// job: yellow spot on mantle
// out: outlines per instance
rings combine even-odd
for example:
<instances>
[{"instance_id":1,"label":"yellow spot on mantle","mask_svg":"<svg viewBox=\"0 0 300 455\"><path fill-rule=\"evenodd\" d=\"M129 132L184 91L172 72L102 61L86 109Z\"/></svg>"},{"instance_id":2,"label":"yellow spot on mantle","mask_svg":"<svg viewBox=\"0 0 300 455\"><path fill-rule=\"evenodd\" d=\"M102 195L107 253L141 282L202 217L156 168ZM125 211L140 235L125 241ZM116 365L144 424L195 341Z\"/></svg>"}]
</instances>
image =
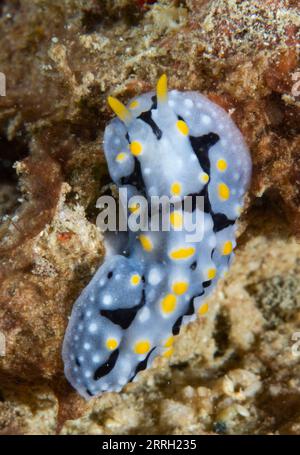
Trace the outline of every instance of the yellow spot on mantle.
<instances>
[{"instance_id":1,"label":"yellow spot on mantle","mask_svg":"<svg viewBox=\"0 0 300 455\"><path fill-rule=\"evenodd\" d=\"M130 150L133 155L136 156L140 155L142 152L142 147L141 143L137 141L133 141L130 145Z\"/></svg>"},{"instance_id":2,"label":"yellow spot on mantle","mask_svg":"<svg viewBox=\"0 0 300 455\"><path fill-rule=\"evenodd\" d=\"M171 259L178 260L182 260L187 259L194 255L195 253L195 248L193 247L186 247L184 248L180 248L177 250L173 250L170 254Z\"/></svg>"},{"instance_id":3,"label":"yellow spot on mantle","mask_svg":"<svg viewBox=\"0 0 300 455\"><path fill-rule=\"evenodd\" d=\"M232 243L231 241L227 241L223 244L222 251L222 255L227 255L231 254L233 249Z\"/></svg>"},{"instance_id":4,"label":"yellow spot on mantle","mask_svg":"<svg viewBox=\"0 0 300 455\"><path fill-rule=\"evenodd\" d=\"M172 356L173 352L174 354L174 349L172 346L171 348L167 350L163 353L163 357L169 358L168 357Z\"/></svg>"},{"instance_id":5,"label":"yellow spot on mantle","mask_svg":"<svg viewBox=\"0 0 300 455\"><path fill-rule=\"evenodd\" d=\"M185 136L187 136L189 133L189 128L187 124L182 120L178 120L176 123L177 128L181 133L182 134Z\"/></svg>"},{"instance_id":6,"label":"yellow spot on mantle","mask_svg":"<svg viewBox=\"0 0 300 455\"><path fill-rule=\"evenodd\" d=\"M163 299L161 302L161 306L163 313L167 313L165 314L171 313L175 310L176 306L176 297L172 294L167 294Z\"/></svg>"},{"instance_id":7,"label":"yellow spot on mantle","mask_svg":"<svg viewBox=\"0 0 300 455\"><path fill-rule=\"evenodd\" d=\"M173 292L178 295L180 295L184 294L187 290L189 286L190 285L186 282L175 282L172 287Z\"/></svg>"},{"instance_id":8,"label":"yellow spot on mantle","mask_svg":"<svg viewBox=\"0 0 300 455\"><path fill-rule=\"evenodd\" d=\"M227 164L226 160L222 159L219 159L217 162L217 169L221 172L225 172L227 168Z\"/></svg>"},{"instance_id":9,"label":"yellow spot on mantle","mask_svg":"<svg viewBox=\"0 0 300 455\"><path fill-rule=\"evenodd\" d=\"M153 250L153 245L150 238L147 236L142 234L142 235L139 236L139 239L142 246L145 251L150 252Z\"/></svg>"},{"instance_id":10,"label":"yellow spot on mantle","mask_svg":"<svg viewBox=\"0 0 300 455\"><path fill-rule=\"evenodd\" d=\"M228 200L230 196L230 191L228 187L225 183L220 183L218 186L218 190L219 198L224 201Z\"/></svg>"},{"instance_id":11,"label":"yellow spot on mantle","mask_svg":"<svg viewBox=\"0 0 300 455\"><path fill-rule=\"evenodd\" d=\"M208 305L209 304L205 303L199 308L198 313L199 315L203 315L207 313L208 309Z\"/></svg>"},{"instance_id":12,"label":"yellow spot on mantle","mask_svg":"<svg viewBox=\"0 0 300 455\"><path fill-rule=\"evenodd\" d=\"M133 204L129 206L129 208L130 212L134 213L139 210L140 206L137 202L136 204Z\"/></svg>"},{"instance_id":13,"label":"yellow spot on mantle","mask_svg":"<svg viewBox=\"0 0 300 455\"><path fill-rule=\"evenodd\" d=\"M171 194L175 196L179 196L181 193L181 184L178 182L174 182L171 186Z\"/></svg>"},{"instance_id":14,"label":"yellow spot on mantle","mask_svg":"<svg viewBox=\"0 0 300 455\"><path fill-rule=\"evenodd\" d=\"M209 179L209 175L206 173L204 172L200 174L200 181L205 184L208 183Z\"/></svg>"},{"instance_id":15,"label":"yellow spot on mantle","mask_svg":"<svg viewBox=\"0 0 300 455\"><path fill-rule=\"evenodd\" d=\"M145 354L150 351L151 346L149 341L147 340L141 340L137 342L136 342L134 347L134 351L135 353L141 355L141 354Z\"/></svg>"},{"instance_id":16,"label":"yellow spot on mantle","mask_svg":"<svg viewBox=\"0 0 300 455\"><path fill-rule=\"evenodd\" d=\"M216 275L216 269L214 268L210 268L212 269L209 269L207 274L207 278L210 280L214 279Z\"/></svg>"},{"instance_id":17,"label":"yellow spot on mantle","mask_svg":"<svg viewBox=\"0 0 300 455\"><path fill-rule=\"evenodd\" d=\"M141 279L140 275L139 274L135 274L131 276L131 280L130 280L132 285L135 286L136 286L140 283Z\"/></svg>"},{"instance_id":18,"label":"yellow spot on mantle","mask_svg":"<svg viewBox=\"0 0 300 455\"><path fill-rule=\"evenodd\" d=\"M138 107L139 106L139 102L136 100L135 100L131 102L129 106L130 109L134 109Z\"/></svg>"},{"instance_id":19,"label":"yellow spot on mantle","mask_svg":"<svg viewBox=\"0 0 300 455\"><path fill-rule=\"evenodd\" d=\"M164 347L168 348L172 346L174 342L174 336L171 336L165 341L164 346Z\"/></svg>"},{"instance_id":20,"label":"yellow spot on mantle","mask_svg":"<svg viewBox=\"0 0 300 455\"><path fill-rule=\"evenodd\" d=\"M127 154L124 152L119 153L116 157L116 161L118 162L122 162L127 158Z\"/></svg>"},{"instance_id":21,"label":"yellow spot on mantle","mask_svg":"<svg viewBox=\"0 0 300 455\"><path fill-rule=\"evenodd\" d=\"M181 212L177 211L173 211L170 215L170 222L172 227L176 229L180 229L182 227L183 223L183 217Z\"/></svg>"},{"instance_id":22,"label":"yellow spot on mantle","mask_svg":"<svg viewBox=\"0 0 300 455\"><path fill-rule=\"evenodd\" d=\"M106 341L106 346L108 350L115 350L118 346L118 341L114 338L108 338Z\"/></svg>"}]
</instances>

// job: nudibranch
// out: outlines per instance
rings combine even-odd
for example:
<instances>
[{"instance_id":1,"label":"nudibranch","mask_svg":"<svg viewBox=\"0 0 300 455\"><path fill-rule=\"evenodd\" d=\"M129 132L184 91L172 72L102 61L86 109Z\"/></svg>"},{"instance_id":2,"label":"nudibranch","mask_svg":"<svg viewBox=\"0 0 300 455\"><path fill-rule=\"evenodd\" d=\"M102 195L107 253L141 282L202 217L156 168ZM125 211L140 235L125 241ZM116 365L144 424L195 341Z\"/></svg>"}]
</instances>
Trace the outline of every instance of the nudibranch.
<instances>
[{"instance_id":1,"label":"nudibranch","mask_svg":"<svg viewBox=\"0 0 300 455\"><path fill-rule=\"evenodd\" d=\"M235 244L236 221L240 213L251 175L251 162L250 155L241 133L227 112L207 98L195 92L167 91L167 78L164 74L158 81L156 93L152 92L136 97L126 106L115 98L109 96L108 103L117 116L106 127L104 137L104 151L112 180L120 188L126 188L130 196L143 195L148 201L152 196L175 198L177 203L169 213L170 230L151 230L151 214L147 212L150 228L146 231L122 233L122 241L108 250L104 261L73 307L63 346L63 356L66 377L74 388L87 399L107 391L120 391L125 384L135 380L139 372L149 367L157 355L170 356L175 335L179 333L180 327L207 311L206 298L231 264ZM195 217L197 212L203 217L203 234L201 240L188 239L184 228L186 219ZM195 203L185 210L183 202L188 195L194 200L200 195L204 201L202 207ZM142 210L141 206L127 206L128 213Z\"/></svg>"}]
</instances>

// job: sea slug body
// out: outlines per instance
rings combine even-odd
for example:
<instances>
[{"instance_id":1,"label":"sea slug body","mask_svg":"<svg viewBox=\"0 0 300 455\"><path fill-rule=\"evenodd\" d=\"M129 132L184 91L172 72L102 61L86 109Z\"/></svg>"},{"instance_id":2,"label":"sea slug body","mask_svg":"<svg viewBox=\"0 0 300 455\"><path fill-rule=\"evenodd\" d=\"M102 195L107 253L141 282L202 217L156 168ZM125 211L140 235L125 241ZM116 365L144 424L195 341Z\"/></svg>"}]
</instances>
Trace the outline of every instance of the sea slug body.
<instances>
[{"instance_id":1,"label":"sea slug body","mask_svg":"<svg viewBox=\"0 0 300 455\"><path fill-rule=\"evenodd\" d=\"M241 133L225 111L205 97L195 92L167 91L167 79L164 74L158 81L156 93L146 93L132 100L127 107L114 98L109 97L109 104L118 116L107 125L104 136L104 150L112 180L120 188L126 188L130 196L144 196L148 200L153 196L167 196L181 202L169 212L170 230L150 230L153 220L148 212L150 227L148 231L133 232L129 230L120 245L107 253L105 260L74 305L63 345L63 356L66 377L75 389L87 399L107 391L120 391L125 384L136 379L137 374L149 366L157 355L171 356L174 336L178 334L181 326L194 319L196 313L203 315L207 310L206 298L230 264L235 246L236 220L239 216L251 175L251 159ZM203 217L203 234L200 241L187 240L186 233L182 227L187 219L193 220L197 214ZM202 196L204 203L202 208L195 204L187 211L182 203L186 196ZM129 206L128 214L143 209Z\"/></svg>"}]
</instances>

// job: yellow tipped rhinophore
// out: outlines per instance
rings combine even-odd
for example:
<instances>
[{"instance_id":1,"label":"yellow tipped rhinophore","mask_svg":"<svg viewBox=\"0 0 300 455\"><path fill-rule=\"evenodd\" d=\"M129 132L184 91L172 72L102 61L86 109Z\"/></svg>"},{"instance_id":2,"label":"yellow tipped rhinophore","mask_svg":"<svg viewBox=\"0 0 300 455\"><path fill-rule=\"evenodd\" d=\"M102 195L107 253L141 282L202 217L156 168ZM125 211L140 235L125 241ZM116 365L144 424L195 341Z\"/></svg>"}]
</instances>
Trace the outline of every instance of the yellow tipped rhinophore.
<instances>
[{"instance_id":1,"label":"yellow tipped rhinophore","mask_svg":"<svg viewBox=\"0 0 300 455\"><path fill-rule=\"evenodd\" d=\"M121 121L128 125L131 121L132 119L132 115L131 113L124 104L114 97L110 96L108 98L108 103L111 108L113 111Z\"/></svg>"},{"instance_id":2,"label":"yellow tipped rhinophore","mask_svg":"<svg viewBox=\"0 0 300 455\"><path fill-rule=\"evenodd\" d=\"M160 78L157 83L157 98L158 104L164 103L167 101L168 95L167 78L166 74L163 74Z\"/></svg>"}]
</instances>

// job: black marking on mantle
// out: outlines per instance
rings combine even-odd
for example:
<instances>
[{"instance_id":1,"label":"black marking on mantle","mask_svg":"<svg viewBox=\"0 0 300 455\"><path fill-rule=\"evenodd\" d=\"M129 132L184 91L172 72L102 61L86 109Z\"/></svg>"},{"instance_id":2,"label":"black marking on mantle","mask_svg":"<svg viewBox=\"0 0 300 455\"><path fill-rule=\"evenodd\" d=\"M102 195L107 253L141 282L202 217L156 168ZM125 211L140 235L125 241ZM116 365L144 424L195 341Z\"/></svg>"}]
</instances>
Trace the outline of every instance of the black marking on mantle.
<instances>
[{"instance_id":1,"label":"black marking on mantle","mask_svg":"<svg viewBox=\"0 0 300 455\"><path fill-rule=\"evenodd\" d=\"M151 106L150 110L157 109L157 96L155 95L151 98L152 102L152 106Z\"/></svg>"},{"instance_id":2,"label":"black marking on mantle","mask_svg":"<svg viewBox=\"0 0 300 455\"><path fill-rule=\"evenodd\" d=\"M100 314L108 319L115 324L120 326L124 330L128 328L131 324L135 317L139 309L145 305L145 291L143 289L142 294L141 302L139 304L132 307L113 310L100 310Z\"/></svg>"},{"instance_id":3,"label":"black marking on mantle","mask_svg":"<svg viewBox=\"0 0 300 455\"><path fill-rule=\"evenodd\" d=\"M182 322L183 316L180 316L176 321L173 326L172 331L173 335L178 335L180 331L180 329Z\"/></svg>"},{"instance_id":4,"label":"black marking on mantle","mask_svg":"<svg viewBox=\"0 0 300 455\"><path fill-rule=\"evenodd\" d=\"M212 212L212 216L214 224L214 228L213 229L215 233L220 231L228 227L229 226L234 225L236 220L229 219L225 214L220 213L216 213L216 214Z\"/></svg>"},{"instance_id":5,"label":"black marking on mantle","mask_svg":"<svg viewBox=\"0 0 300 455\"><path fill-rule=\"evenodd\" d=\"M154 346L149 352L145 358L145 359L138 363L138 364L135 370L134 374L129 381L130 382L132 382L135 377L139 372L144 370L147 368L147 364L150 356L152 353L156 348Z\"/></svg>"},{"instance_id":6,"label":"black marking on mantle","mask_svg":"<svg viewBox=\"0 0 300 455\"><path fill-rule=\"evenodd\" d=\"M132 173L129 176L123 177L120 180L121 185L127 185L127 184L135 186L139 192L140 191L143 195L145 191L145 185L141 169L141 166L139 161L136 157L135 159L134 164L134 169Z\"/></svg>"},{"instance_id":7,"label":"black marking on mantle","mask_svg":"<svg viewBox=\"0 0 300 455\"><path fill-rule=\"evenodd\" d=\"M194 308L193 300L194 302L194 297L192 297L189 302L188 307L184 315L185 316L189 316L193 314L194 314L195 311Z\"/></svg>"},{"instance_id":8,"label":"black marking on mantle","mask_svg":"<svg viewBox=\"0 0 300 455\"><path fill-rule=\"evenodd\" d=\"M150 126L154 134L157 138L159 140L160 140L163 134L161 130L152 118L151 111L150 109L149 111L148 111L141 113L139 117L137 117L146 123Z\"/></svg>"},{"instance_id":9,"label":"black marking on mantle","mask_svg":"<svg viewBox=\"0 0 300 455\"><path fill-rule=\"evenodd\" d=\"M194 300L199 297L203 296L205 292L203 290L201 293L193 297L192 296L190 300L186 311L183 315L178 318L173 326L172 331L173 335L178 335L180 331L180 328L182 324L183 317L192 315L195 313L194 304Z\"/></svg>"},{"instance_id":10,"label":"black marking on mantle","mask_svg":"<svg viewBox=\"0 0 300 455\"><path fill-rule=\"evenodd\" d=\"M204 291L201 292L201 293L195 296L190 299L189 304L187 310L184 315L185 316L189 316L195 313L194 302L195 299L204 295Z\"/></svg>"},{"instance_id":11,"label":"black marking on mantle","mask_svg":"<svg viewBox=\"0 0 300 455\"><path fill-rule=\"evenodd\" d=\"M114 367L118 358L119 354L119 350L117 348L109 357L106 362L105 362L99 367L97 369L94 374L94 380L96 381L102 377L107 375Z\"/></svg>"},{"instance_id":12,"label":"black marking on mantle","mask_svg":"<svg viewBox=\"0 0 300 455\"><path fill-rule=\"evenodd\" d=\"M211 147L215 145L220 139L218 135L212 132L208 134L197 137L189 136L190 142L193 149L204 172L210 175L210 162L209 158L208 153Z\"/></svg>"},{"instance_id":13,"label":"black marking on mantle","mask_svg":"<svg viewBox=\"0 0 300 455\"><path fill-rule=\"evenodd\" d=\"M218 135L212 132L208 134L198 137L190 136L190 141L193 149L203 170L210 176L210 162L208 153L211 147L215 145L220 139ZM194 211L196 208L196 196L202 196L204 199L204 213L210 213L212 217L214 225L213 230L215 233L221 231L227 227L235 224L235 220L229 219L225 214L221 213L214 213L211 207L208 192L208 183L200 193L195 193L188 196L192 196L192 210Z\"/></svg>"}]
</instances>

